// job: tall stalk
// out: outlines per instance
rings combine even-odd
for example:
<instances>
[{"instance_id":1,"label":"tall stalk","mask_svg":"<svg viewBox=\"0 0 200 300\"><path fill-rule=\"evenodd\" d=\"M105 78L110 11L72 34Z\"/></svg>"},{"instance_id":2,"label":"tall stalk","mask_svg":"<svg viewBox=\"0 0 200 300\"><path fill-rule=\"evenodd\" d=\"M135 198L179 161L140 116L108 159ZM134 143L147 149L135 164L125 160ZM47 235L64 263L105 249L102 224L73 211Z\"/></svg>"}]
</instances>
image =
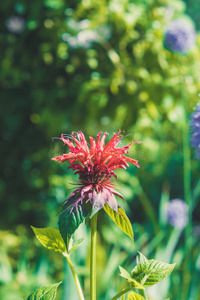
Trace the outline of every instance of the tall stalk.
<instances>
[{"instance_id":1,"label":"tall stalk","mask_svg":"<svg viewBox=\"0 0 200 300\"><path fill-rule=\"evenodd\" d=\"M187 227L185 229L185 255L186 259L184 264L183 281L183 285L185 288L183 289L184 293L182 299L187 299L189 290L189 286L188 282L190 282L191 272L191 259L190 261L191 253L191 242L190 242L192 234L192 203L191 182L191 157L190 153L189 132L189 128L187 122L186 114L184 110L183 123L183 170L184 192L184 199L186 202L188 206L189 212L189 218Z\"/></svg>"},{"instance_id":2,"label":"tall stalk","mask_svg":"<svg viewBox=\"0 0 200 300\"><path fill-rule=\"evenodd\" d=\"M90 300L96 300L96 251L97 233L97 213L92 217L91 222L91 246L90 265Z\"/></svg>"},{"instance_id":3,"label":"tall stalk","mask_svg":"<svg viewBox=\"0 0 200 300\"><path fill-rule=\"evenodd\" d=\"M68 254L67 253L63 253L63 255L66 259L70 267L72 274L74 278L77 289L79 296L80 300L84 300L84 297L81 287L78 277L78 276L73 265L71 260Z\"/></svg>"}]
</instances>

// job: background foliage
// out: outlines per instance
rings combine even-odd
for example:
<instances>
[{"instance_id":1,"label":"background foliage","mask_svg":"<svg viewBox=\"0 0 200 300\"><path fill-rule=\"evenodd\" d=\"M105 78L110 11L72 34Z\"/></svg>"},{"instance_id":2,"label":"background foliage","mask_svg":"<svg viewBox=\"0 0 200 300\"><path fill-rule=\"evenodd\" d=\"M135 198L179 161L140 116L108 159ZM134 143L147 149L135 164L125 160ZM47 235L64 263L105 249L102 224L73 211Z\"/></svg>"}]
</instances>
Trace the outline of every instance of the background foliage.
<instances>
[{"instance_id":1,"label":"background foliage","mask_svg":"<svg viewBox=\"0 0 200 300\"><path fill-rule=\"evenodd\" d=\"M200 37L198 33L196 44L189 53L182 55L166 50L163 45L166 26L172 19L190 16L199 31L199 18L196 7L198 1L187 0L187 4L179 0L163 0L131 1L125 0L95 1L91 0L73 1L56 0L16 1L7 0L1 3L1 19L0 47L1 67L0 75L1 95L1 165L2 175L0 183L1 203L1 235L0 252L1 284L0 295L2 299L16 300L24 297L42 284L57 282L63 279L63 263L58 255L51 252L47 257L46 250L41 248L34 238L29 225L37 227L57 226L56 213L60 204L66 199L72 186L70 182L76 180L66 166L50 161L50 158L65 151L61 142L51 142L51 137L74 131L82 130L87 136L96 134L100 131L117 132L119 128L124 129L128 140L142 140L142 144L132 148L130 156L138 159L141 167L139 171L132 167L125 171L118 172L120 184L119 189L124 196L128 204L125 208L132 222L135 235L135 250L132 249L131 241L109 222L102 212L100 216L99 227L103 232L99 237L99 288L99 299L110 299L116 288L124 284L118 275L118 264L134 267L136 251L141 249L146 256L156 257L172 263L177 261L177 266L171 278L158 287L156 291L151 291L152 299L164 299L171 296L171 299L198 299L199 289L198 277L200 272L199 239L199 174L200 168L198 160L192 160L193 234L188 241L183 233L173 228L167 223L163 204L174 198L184 199L183 168L183 140L188 139L183 116L189 116L198 100L200 69ZM79 270L86 292L88 285L87 238L85 244L74 258L79 266ZM75 299L73 288L73 281L65 280L63 295L58 295L58 300L68 294L69 299ZM9 26L8 20L17 16L21 22L21 32L13 32ZM84 236L88 230L82 225L77 235ZM184 287L180 296L180 284ZM71 274L66 265L65 272ZM183 276L183 270L187 270L187 274Z\"/></svg>"}]
</instances>

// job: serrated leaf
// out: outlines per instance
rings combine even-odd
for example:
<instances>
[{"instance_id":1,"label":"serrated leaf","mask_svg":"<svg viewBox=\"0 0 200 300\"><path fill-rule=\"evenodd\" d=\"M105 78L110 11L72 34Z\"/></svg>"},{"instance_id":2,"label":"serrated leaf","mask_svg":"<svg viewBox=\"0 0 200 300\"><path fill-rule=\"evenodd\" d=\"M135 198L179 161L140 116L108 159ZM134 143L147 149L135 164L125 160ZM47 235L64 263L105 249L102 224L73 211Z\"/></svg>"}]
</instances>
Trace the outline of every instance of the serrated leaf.
<instances>
[{"instance_id":1,"label":"serrated leaf","mask_svg":"<svg viewBox=\"0 0 200 300\"><path fill-rule=\"evenodd\" d=\"M149 263L148 259L141 253L138 251L139 255L139 263L137 264L137 268L138 272L141 272L148 269ZM134 272L133 270L132 273Z\"/></svg>"},{"instance_id":2,"label":"serrated leaf","mask_svg":"<svg viewBox=\"0 0 200 300\"><path fill-rule=\"evenodd\" d=\"M118 212L117 212L110 208L108 204L107 203L104 205L104 209L109 216L122 231L131 238L132 242L134 242L134 236L131 224L129 219L125 213L124 209L120 207L118 208Z\"/></svg>"},{"instance_id":3,"label":"serrated leaf","mask_svg":"<svg viewBox=\"0 0 200 300\"><path fill-rule=\"evenodd\" d=\"M132 272L132 278L139 282L145 287L151 286L156 284L163 280L166 277L173 271L175 264L169 264L156 260L149 260L141 253L139 253L140 257L139 262Z\"/></svg>"},{"instance_id":4,"label":"serrated leaf","mask_svg":"<svg viewBox=\"0 0 200 300\"><path fill-rule=\"evenodd\" d=\"M26 296L25 300L54 300L56 296L57 289L58 287L62 282L58 282L60 283L53 284L46 286L43 287L38 289L33 292L27 297Z\"/></svg>"},{"instance_id":5,"label":"serrated leaf","mask_svg":"<svg viewBox=\"0 0 200 300\"><path fill-rule=\"evenodd\" d=\"M67 247L68 249L69 240L72 235L79 226L89 215L91 211L91 207L90 202L86 202L82 197L80 193L75 193L75 192L71 194L71 195L64 203L61 208L61 210L58 223L60 232Z\"/></svg>"},{"instance_id":6,"label":"serrated leaf","mask_svg":"<svg viewBox=\"0 0 200 300\"><path fill-rule=\"evenodd\" d=\"M145 300L144 297L138 294L133 291L131 291L128 295L128 296L127 300Z\"/></svg>"},{"instance_id":7,"label":"serrated leaf","mask_svg":"<svg viewBox=\"0 0 200 300\"><path fill-rule=\"evenodd\" d=\"M130 283L133 288L141 289L145 289L144 288L141 284L131 277L131 276L125 269L120 266L119 265L120 273L119 275L124 278Z\"/></svg>"},{"instance_id":8,"label":"serrated leaf","mask_svg":"<svg viewBox=\"0 0 200 300\"><path fill-rule=\"evenodd\" d=\"M73 241L72 245L69 249L69 255L80 246L81 243L83 242L84 238L81 238L81 239L74 241Z\"/></svg>"},{"instance_id":9,"label":"serrated leaf","mask_svg":"<svg viewBox=\"0 0 200 300\"><path fill-rule=\"evenodd\" d=\"M148 287L154 285L158 283L168 276L170 275L170 274L173 270L176 264L169 264L156 260L152 260L154 259L150 260L149 261L149 267L152 271L153 270L148 277L144 284L144 287Z\"/></svg>"},{"instance_id":10,"label":"serrated leaf","mask_svg":"<svg viewBox=\"0 0 200 300\"><path fill-rule=\"evenodd\" d=\"M139 282L143 285L152 271L153 270L149 270L149 262L148 260L142 253L138 252L139 254L139 261L136 267L132 270L131 274L132 278L133 278Z\"/></svg>"},{"instance_id":11,"label":"serrated leaf","mask_svg":"<svg viewBox=\"0 0 200 300\"><path fill-rule=\"evenodd\" d=\"M31 226L37 238L41 243L43 246L51 250L57 251L62 253L65 252L66 252L66 247L63 239L59 231L59 230L52 228L46 227L48 228L36 228L32 226Z\"/></svg>"}]
</instances>

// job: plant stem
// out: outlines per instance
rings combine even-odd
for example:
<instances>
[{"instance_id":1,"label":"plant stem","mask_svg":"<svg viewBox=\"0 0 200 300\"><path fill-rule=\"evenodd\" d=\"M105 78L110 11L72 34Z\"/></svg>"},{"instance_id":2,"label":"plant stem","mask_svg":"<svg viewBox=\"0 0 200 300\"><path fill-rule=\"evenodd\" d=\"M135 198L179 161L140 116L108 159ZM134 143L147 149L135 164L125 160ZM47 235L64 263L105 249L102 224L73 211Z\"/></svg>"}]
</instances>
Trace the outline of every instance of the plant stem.
<instances>
[{"instance_id":1,"label":"plant stem","mask_svg":"<svg viewBox=\"0 0 200 300\"><path fill-rule=\"evenodd\" d=\"M189 211L189 220L188 225L185 230L186 234L186 241L185 245L186 247L186 251L190 253L191 251L191 243L187 243L191 235L192 231L192 208L191 189L191 159L190 154L189 133L186 117L184 115L183 135L183 163L184 179L184 199L188 205Z\"/></svg>"},{"instance_id":2,"label":"plant stem","mask_svg":"<svg viewBox=\"0 0 200 300\"><path fill-rule=\"evenodd\" d=\"M140 289L139 292L140 295L144 297L144 299L147 299L145 294L145 290Z\"/></svg>"},{"instance_id":3,"label":"plant stem","mask_svg":"<svg viewBox=\"0 0 200 300\"><path fill-rule=\"evenodd\" d=\"M78 292L80 299L80 300L84 300L84 296L82 290L78 277L77 273L76 272L72 262L68 254L67 253L63 253L63 255L66 259L70 267L72 274L74 278L75 282Z\"/></svg>"},{"instance_id":4,"label":"plant stem","mask_svg":"<svg viewBox=\"0 0 200 300\"><path fill-rule=\"evenodd\" d=\"M96 250L97 232L97 213L92 217L91 222L91 246L90 265L90 300L96 300Z\"/></svg>"},{"instance_id":5,"label":"plant stem","mask_svg":"<svg viewBox=\"0 0 200 300\"><path fill-rule=\"evenodd\" d=\"M129 287L124 289L123 290L113 297L111 300L116 300L117 299L124 294L131 290L131 288Z\"/></svg>"},{"instance_id":6,"label":"plant stem","mask_svg":"<svg viewBox=\"0 0 200 300\"><path fill-rule=\"evenodd\" d=\"M190 240L192 235L192 202L191 181L191 162L190 151L189 134L189 130L185 111L184 110L183 123L183 169L184 191L184 199L188 205L189 212L188 216L189 216L188 224L185 229L185 262L184 267L185 269L183 273L183 285L184 287L182 293L183 291L183 300L188 298L189 286L188 282L191 282L191 271L192 267L191 262L191 258L190 260L192 249L192 245Z\"/></svg>"}]
</instances>

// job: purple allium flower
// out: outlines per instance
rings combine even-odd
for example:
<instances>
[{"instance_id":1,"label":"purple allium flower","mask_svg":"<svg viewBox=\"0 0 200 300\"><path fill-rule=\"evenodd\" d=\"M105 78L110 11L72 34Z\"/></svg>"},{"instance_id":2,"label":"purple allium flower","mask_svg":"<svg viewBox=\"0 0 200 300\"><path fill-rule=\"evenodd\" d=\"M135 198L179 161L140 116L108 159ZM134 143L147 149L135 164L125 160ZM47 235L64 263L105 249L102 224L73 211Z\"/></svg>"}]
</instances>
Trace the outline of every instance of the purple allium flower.
<instances>
[{"instance_id":1,"label":"purple allium flower","mask_svg":"<svg viewBox=\"0 0 200 300\"><path fill-rule=\"evenodd\" d=\"M188 215L188 206L183 200L179 199L173 199L175 200L171 200L167 205L167 219L169 224L178 229L184 229L187 225L189 220Z\"/></svg>"},{"instance_id":2,"label":"purple allium flower","mask_svg":"<svg viewBox=\"0 0 200 300\"><path fill-rule=\"evenodd\" d=\"M18 16L14 16L10 17L10 18L6 20L6 26L8 30L12 33L20 34L21 33L24 31L26 26L25 21L22 17Z\"/></svg>"},{"instance_id":3,"label":"purple allium flower","mask_svg":"<svg viewBox=\"0 0 200 300\"><path fill-rule=\"evenodd\" d=\"M195 45L196 39L196 33L194 28L192 24L188 21L183 20L179 19L175 19L169 23L166 29L164 42L164 46L169 50L173 52L183 53L182 54L186 53Z\"/></svg>"},{"instance_id":4,"label":"purple allium flower","mask_svg":"<svg viewBox=\"0 0 200 300\"><path fill-rule=\"evenodd\" d=\"M191 146L195 148L195 158L200 159L200 103L196 105L196 111L191 114L190 117L190 121L191 139Z\"/></svg>"}]
</instances>

